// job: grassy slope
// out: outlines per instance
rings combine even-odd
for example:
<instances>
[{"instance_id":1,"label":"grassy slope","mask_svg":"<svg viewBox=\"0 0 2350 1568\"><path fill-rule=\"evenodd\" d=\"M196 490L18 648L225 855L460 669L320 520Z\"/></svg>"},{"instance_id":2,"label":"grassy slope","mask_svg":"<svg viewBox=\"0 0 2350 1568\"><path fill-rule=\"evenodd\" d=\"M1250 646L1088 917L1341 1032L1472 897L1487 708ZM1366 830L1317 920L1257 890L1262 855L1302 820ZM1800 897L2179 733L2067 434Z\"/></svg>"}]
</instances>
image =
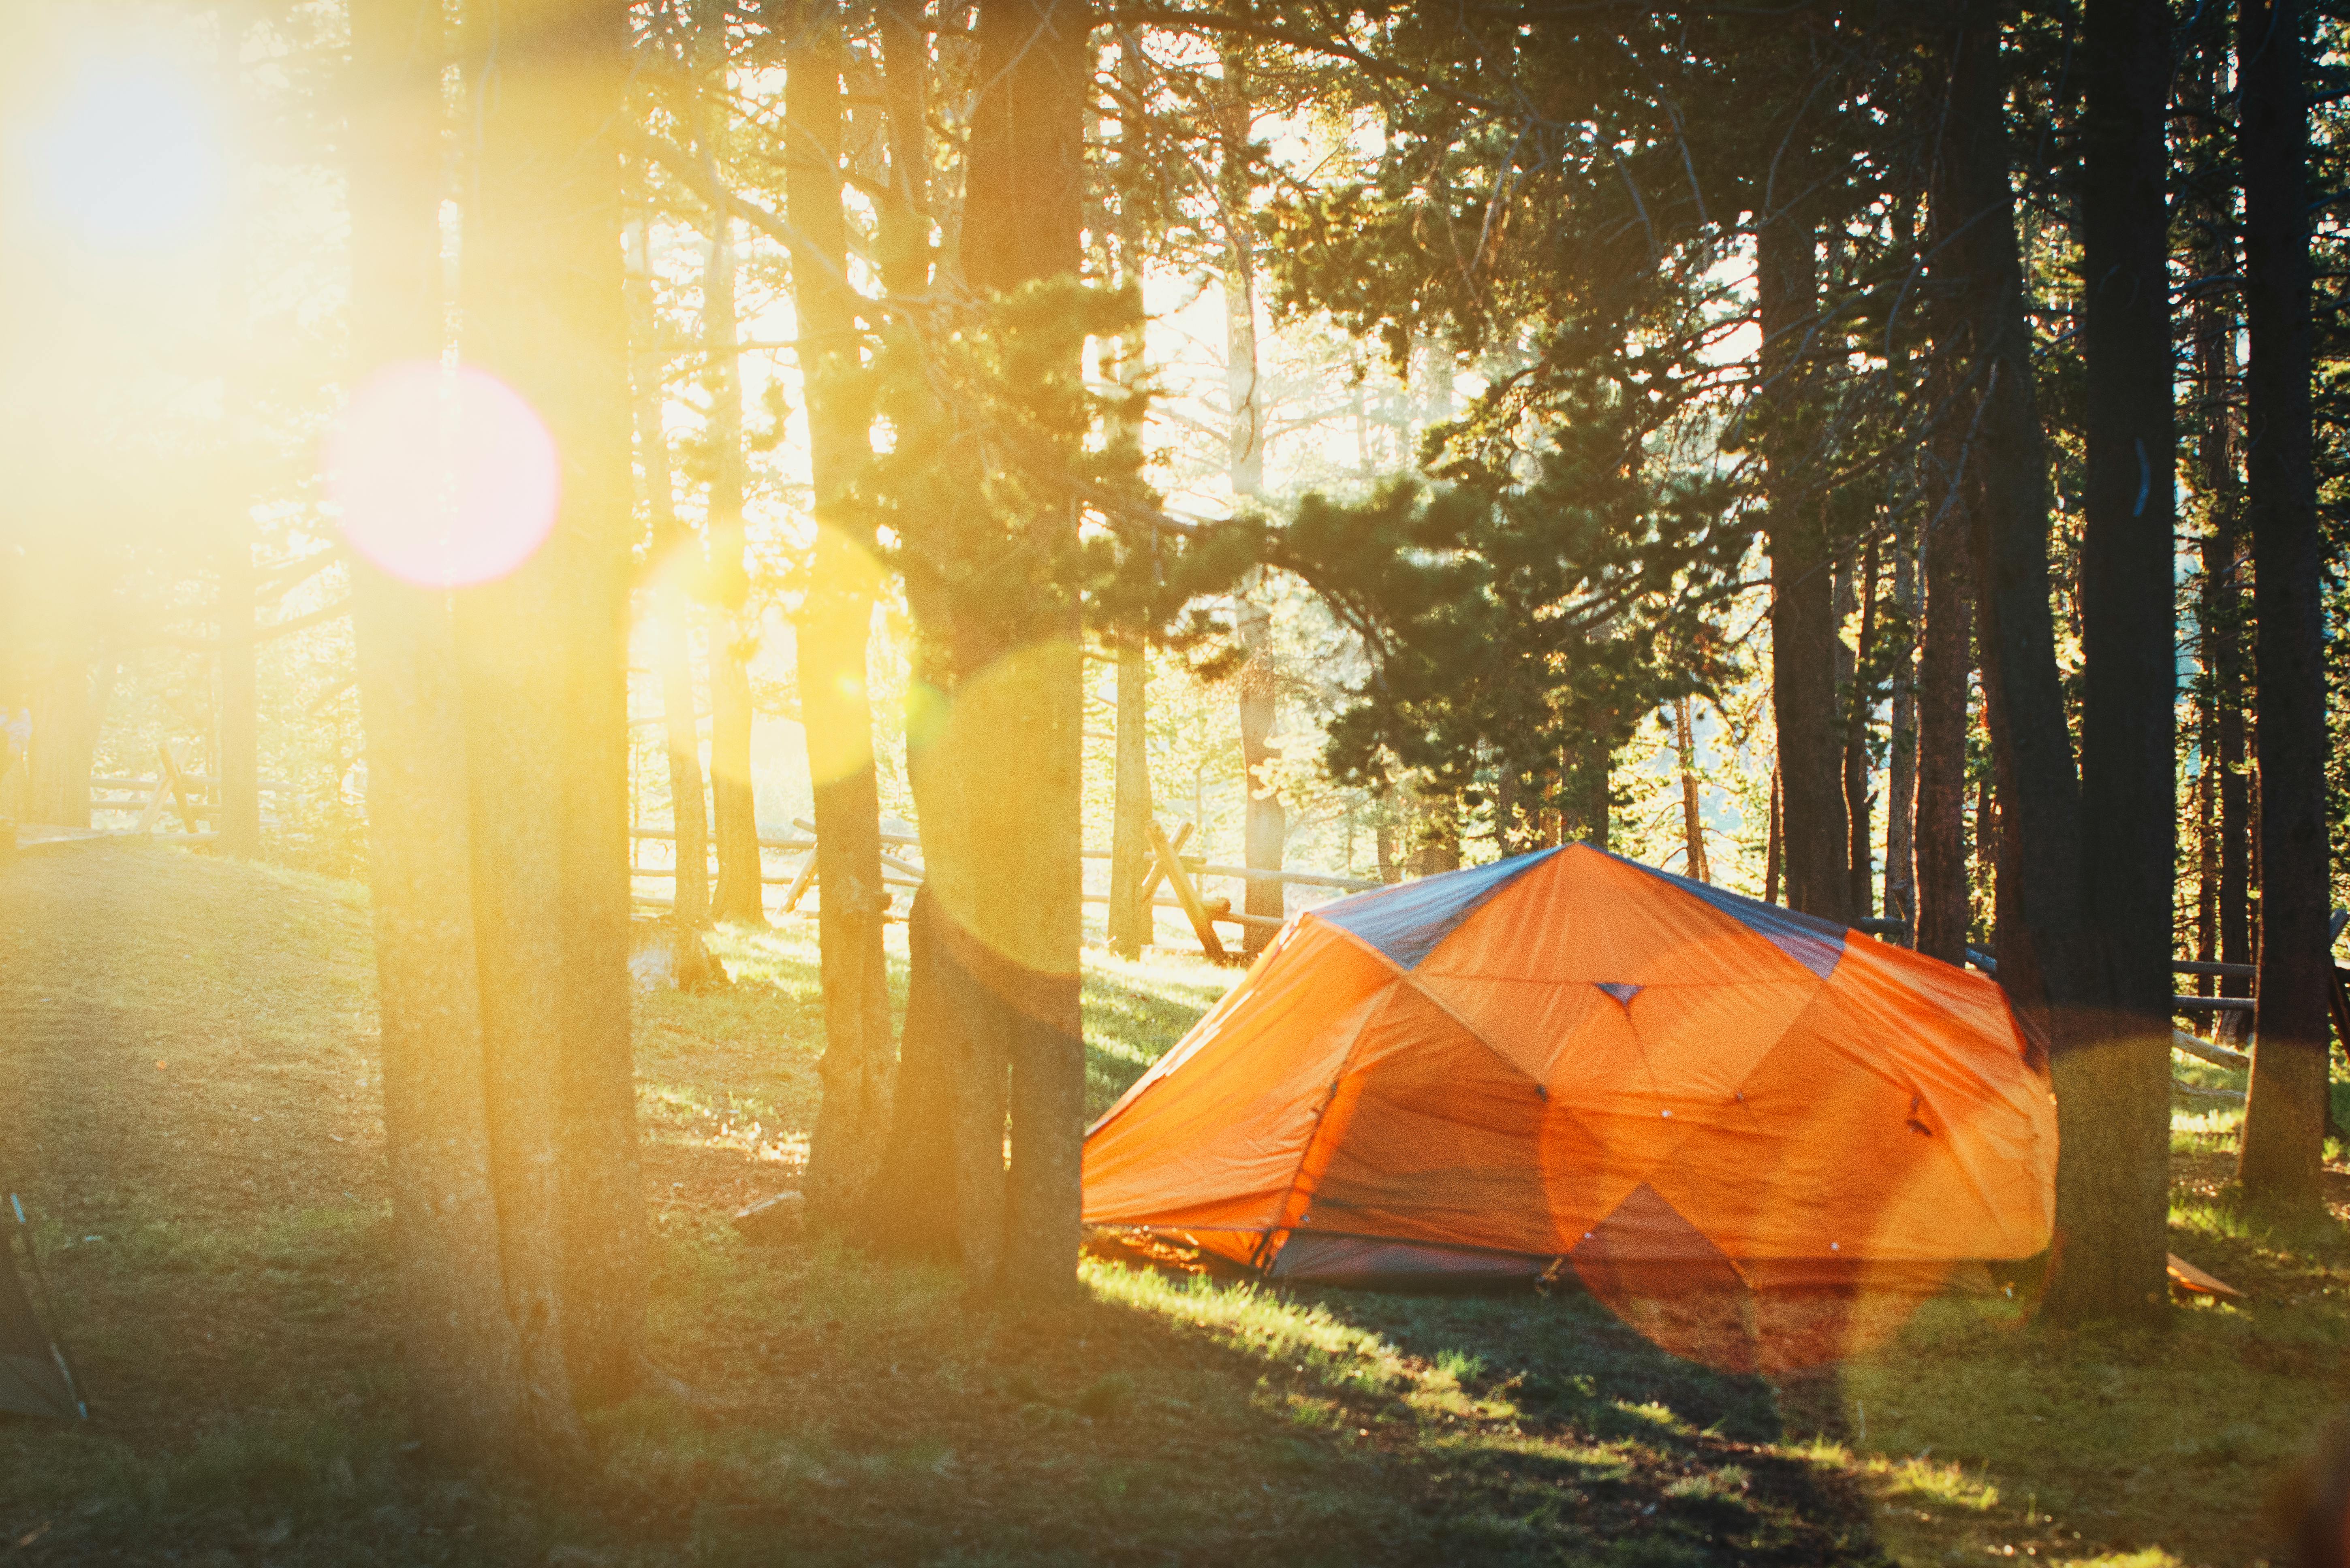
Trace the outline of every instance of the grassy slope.
<instances>
[{"instance_id":1,"label":"grassy slope","mask_svg":"<svg viewBox=\"0 0 2350 1568\"><path fill-rule=\"evenodd\" d=\"M732 1207L790 1181L814 1106L819 1027L813 947L804 928L725 940L733 992L649 999L638 1028L648 1184L658 1218L651 1335L656 1355L713 1396L706 1411L640 1402L594 1417L601 1473L534 1494L435 1480L405 1458L387 1297L385 1199L364 902L348 886L163 851L109 847L45 853L0 868L0 1165L39 1210L47 1274L97 1417L73 1432L0 1417L0 1559L243 1562L1425 1562L1816 1563L2149 1552L2147 1562L2250 1563L2266 1552L2254 1517L2268 1480L2338 1399L2350 1261L2338 1222L2278 1233L2224 1203L2225 1118L2181 1123L2177 1247L2256 1293L2248 1308L2195 1307L2162 1339L2042 1334L2004 1302L1933 1303L1911 1323L1721 1324L1608 1311L1584 1298L1444 1301L1228 1287L1087 1263L1088 1303L1062 1321L1006 1322L968 1303L951 1279L816 1251L745 1250L723 1222ZM1104 1105L1222 992L1230 976L1180 959L1132 966L1088 958L1091 1098ZM1854 1354L1838 1367L1747 1375L1665 1355L1650 1342L1709 1346L1722 1366L1790 1363L1827 1328Z\"/></svg>"}]
</instances>

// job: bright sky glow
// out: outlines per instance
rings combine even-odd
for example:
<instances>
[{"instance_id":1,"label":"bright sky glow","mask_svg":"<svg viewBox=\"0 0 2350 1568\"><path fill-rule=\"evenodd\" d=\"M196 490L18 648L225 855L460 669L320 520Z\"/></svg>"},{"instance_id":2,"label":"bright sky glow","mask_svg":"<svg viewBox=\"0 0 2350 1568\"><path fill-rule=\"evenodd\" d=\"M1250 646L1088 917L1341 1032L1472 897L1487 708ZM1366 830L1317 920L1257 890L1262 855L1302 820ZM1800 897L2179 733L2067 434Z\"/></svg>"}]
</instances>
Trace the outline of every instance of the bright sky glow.
<instances>
[{"instance_id":1,"label":"bright sky glow","mask_svg":"<svg viewBox=\"0 0 2350 1568\"><path fill-rule=\"evenodd\" d=\"M553 528L561 487L556 445L540 418L520 395L486 371L420 361L389 367L360 384L329 440L324 458L329 493L340 510L342 532L354 549L391 575L419 586L452 589L503 577L530 558Z\"/></svg>"},{"instance_id":2,"label":"bright sky glow","mask_svg":"<svg viewBox=\"0 0 2350 1568\"><path fill-rule=\"evenodd\" d=\"M84 65L74 74L63 94L27 132L21 146L27 184L48 216L93 249L133 250L185 244L199 236L219 215L227 182L213 111L183 73L161 60L134 58Z\"/></svg>"}]
</instances>

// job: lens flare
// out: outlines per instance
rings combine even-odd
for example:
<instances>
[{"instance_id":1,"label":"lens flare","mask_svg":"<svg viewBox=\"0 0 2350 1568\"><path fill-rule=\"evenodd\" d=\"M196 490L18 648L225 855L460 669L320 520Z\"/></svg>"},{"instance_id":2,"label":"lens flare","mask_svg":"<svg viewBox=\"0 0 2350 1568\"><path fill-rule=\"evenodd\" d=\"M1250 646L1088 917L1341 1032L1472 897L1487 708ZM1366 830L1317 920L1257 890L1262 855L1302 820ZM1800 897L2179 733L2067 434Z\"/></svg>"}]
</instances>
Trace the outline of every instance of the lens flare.
<instances>
[{"instance_id":1,"label":"lens flare","mask_svg":"<svg viewBox=\"0 0 2350 1568\"><path fill-rule=\"evenodd\" d=\"M418 586L450 589L504 577L531 557L553 529L561 488L556 447L544 422L520 395L486 371L421 361L390 366L360 383L327 445L325 464L329 493L340 510L342 533L354 549L390 575Z\"/></svg>"},{"instance_id":2,"label":"lens flare","mask_svg":"<svg viewBox=\"0 0 2350 1568\"><path fill-rule=\"evenodd\" d=\"M227 188L224 161L217 144L213 113L182 72L161 60L133 58L82 67L48 119L24 136L20 149L32 186L51 214L64 222L86 244L109 249L137 249L188 240L216 217Z\"/></svg>"}]
</instances>

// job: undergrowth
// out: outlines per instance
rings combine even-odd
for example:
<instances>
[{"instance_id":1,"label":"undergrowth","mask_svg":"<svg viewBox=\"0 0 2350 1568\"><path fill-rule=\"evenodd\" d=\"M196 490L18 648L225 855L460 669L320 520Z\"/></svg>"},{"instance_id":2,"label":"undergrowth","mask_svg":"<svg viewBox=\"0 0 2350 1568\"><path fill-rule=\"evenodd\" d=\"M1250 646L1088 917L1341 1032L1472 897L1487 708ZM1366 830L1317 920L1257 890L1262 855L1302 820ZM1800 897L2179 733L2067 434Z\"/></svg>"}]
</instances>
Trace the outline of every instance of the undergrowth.
<instances>
[{"instance_id":1,"label":"undergrowth","mask_svg":"<svg viewBox=\"0 0 2350 1568\"><path fill-rule=\"evenodd\" d=\"M747 1248L727 1223L733 1207L795 1180L815 1106L822 1018L811 928L721 934L730 990L646 998L639 1015L639 1106L654 1218L648 1345L702 1401L642 1398L590 1415L577 1466L530 1482L443 1477L422 1468L402 1409L362 900L345 886L166 852L113 851L26 859L0 873L0 1097L18 1108L1 1150L34 1205L60 1325L84 1366L95 1419L70 1429L0 1417L0 1559L279 1563L1297 1563L1810 1564L2025 1559L2136 1565L2255 1563L2269 1554L2260 1501L2341 1393L2350 1249L2337 1215L2284 1217L2247 1207L2230 1186L2236 1112L2183 1105L2175 1123L2173 1249L2249 1293L2243 1303L2195 1302L2161 1335L2043 1330L2009 1299L1947 1299L1865 1323L1745 1322L1747 1355L1713 1355L1681 1317L1611 1310L1584 1295L1443 1298L1276 1288L1087 1261L1080 1303L1043 1319L1001 1314L944 1272L884 1267L840 1247ZM1166 954L1128 963L1087 953L1088 1107L1105 1108L1237 977Z\"/></svg>"}]
</instances>

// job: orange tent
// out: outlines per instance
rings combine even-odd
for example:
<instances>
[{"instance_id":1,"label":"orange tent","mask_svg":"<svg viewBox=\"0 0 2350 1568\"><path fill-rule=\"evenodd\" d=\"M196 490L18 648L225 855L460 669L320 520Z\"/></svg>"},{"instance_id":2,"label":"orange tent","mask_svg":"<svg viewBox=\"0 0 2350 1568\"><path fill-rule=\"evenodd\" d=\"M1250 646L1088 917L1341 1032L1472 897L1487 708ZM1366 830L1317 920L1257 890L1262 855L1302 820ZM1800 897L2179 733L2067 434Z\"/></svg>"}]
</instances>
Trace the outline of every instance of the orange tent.
<instances>
[{"instance_id":1,"label":"orange tent","mask_svg":"<svg viewBox=\"0 0 2350 1568\"><path fill-rule=\"evenodd\" d=\"M1241 984L1088 1131L1083 1210L1088 1224L1158 1231L1277 1277L1362 1282L1575 1272L1594 1285L1934 1283L1952 1262L2036 1254L2050 1240L2057 1134L2046 1066L1993 981L1839 927L1575 845L1399 885L1327 904L1289 923Z\"/></svg>"}]
</instances>

